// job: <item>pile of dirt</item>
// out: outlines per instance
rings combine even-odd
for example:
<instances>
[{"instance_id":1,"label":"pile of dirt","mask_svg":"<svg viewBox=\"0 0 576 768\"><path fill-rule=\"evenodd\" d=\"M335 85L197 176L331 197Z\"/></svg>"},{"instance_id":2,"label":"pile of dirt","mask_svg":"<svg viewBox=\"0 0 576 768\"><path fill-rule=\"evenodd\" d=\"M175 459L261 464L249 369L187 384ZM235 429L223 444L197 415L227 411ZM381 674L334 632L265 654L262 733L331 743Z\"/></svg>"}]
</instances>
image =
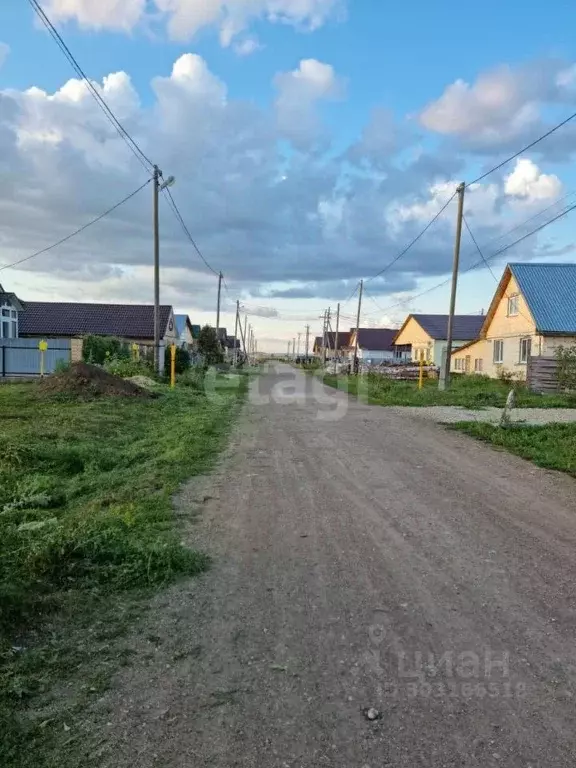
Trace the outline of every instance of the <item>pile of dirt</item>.
<instances>
[{"instance_id":1,"label":"pile of dirt","mask_svg":"<svg viewBox=\"0 0 576 768\"><path fill-rule=\"evenodd\" d=\"M153 379L149 377L142 375L136 375L128 378L126 380L131 382L135 384L140 387L148 389L157 387L158 383Z\"/></svg>"},{"instance_id":2,"label":"pile of dirt","mask_svg":"<svg viewBox=\"0 0 576 768\"><path fill-rule=\"evenodd\" d=\"M75 396L81 399L89 399L101 396L134 397L148 398L154 396L151 392L138 386L134 383L111 374L100 367L82 362L72 364L66 371L53 374L41 380L38 385L38 389L42 394L51 395L64 395Z\"/></svg>"}]
</instances>

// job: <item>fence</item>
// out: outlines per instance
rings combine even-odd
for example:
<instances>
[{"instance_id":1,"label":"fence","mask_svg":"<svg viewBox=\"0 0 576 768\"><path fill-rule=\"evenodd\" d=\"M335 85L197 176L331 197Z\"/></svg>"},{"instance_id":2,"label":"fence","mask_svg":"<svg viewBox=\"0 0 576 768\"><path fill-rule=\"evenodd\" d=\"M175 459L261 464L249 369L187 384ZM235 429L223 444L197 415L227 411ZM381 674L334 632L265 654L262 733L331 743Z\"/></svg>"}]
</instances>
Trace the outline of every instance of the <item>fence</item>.
<instances>
[{"instance_id":1,"label":"fence","mask_svg":"<svg viewBox=\"0 0 576 768\"><path fill-rule=\"evenodd\" d=\"M41 371L41 353L39 349L39 339L29 339L18 338L14 339L0 339L0 377L30 377L39 376ZM71 341L67 339L47 339L48 348L44 353L44 373L48 374L54 371L59 361L70 362L71 358Z\"/></svg>"},{"instance_id":2,"label":"fence","mask_svg":"<svg viewBox=\"0 0 576 768\"><path fill-rule=\"evenodd\" d=\"M527 366L527 385L530 390L537 393L553 393L559 391L558 372L558 360L554 357L535 356L529 358Z\"/></svg>"}]
</instances>

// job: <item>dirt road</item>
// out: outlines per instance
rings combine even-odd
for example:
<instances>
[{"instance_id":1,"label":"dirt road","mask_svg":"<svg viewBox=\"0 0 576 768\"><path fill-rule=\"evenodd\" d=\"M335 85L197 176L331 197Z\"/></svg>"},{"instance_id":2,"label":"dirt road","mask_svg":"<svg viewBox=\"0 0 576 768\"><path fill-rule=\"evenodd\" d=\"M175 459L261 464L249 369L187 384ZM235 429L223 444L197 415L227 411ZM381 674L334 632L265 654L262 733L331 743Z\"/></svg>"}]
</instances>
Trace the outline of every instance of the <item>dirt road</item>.
<instances>
[{"instance_id":1,"label":"dirt road","mask_svg":"<svg viewBox=\"0 0 576 768\"><path fill-rule=\"evenodd\" d=\"M195 511L203 499L203 513L189 535L214 555L214 568L200 579L174 588L155 603L147 627L133 640L139 655L97 707L103 726L96 764L112 768L233 768L367 768L443 768L451 766L549 768L576 766L575 688L576 660L576 484L569 478L546 471L431 424L353 401L286 367L279 366L257 380L234 446L216 478L188 488L178 503L181 514Z\"/></svg>"}]
</instances>

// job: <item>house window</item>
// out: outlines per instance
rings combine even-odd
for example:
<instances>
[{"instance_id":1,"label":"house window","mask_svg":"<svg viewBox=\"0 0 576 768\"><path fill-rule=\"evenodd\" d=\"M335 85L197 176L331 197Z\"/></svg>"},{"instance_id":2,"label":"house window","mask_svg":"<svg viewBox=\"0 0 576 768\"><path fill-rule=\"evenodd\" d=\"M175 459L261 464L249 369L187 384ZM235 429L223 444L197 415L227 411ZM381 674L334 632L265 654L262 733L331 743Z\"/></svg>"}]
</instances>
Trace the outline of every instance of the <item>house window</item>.
<instances>
[{"instance_id":1,"label":"house window","mask_svg":"<svg viewBox=\"0 0 576 768\"><path fill-rule=\"evenodd\" d=\"M1 308L0 317L0 338L17 338L18 334L18 328L17 321L18 315L17 310L13 308L10 304L3 304Z\"/></svg>"},{"instance_id":2,"label":"house window","mask_svg":"<svg viewBox=\"0 0 576 768\"><path fill-rule=\"evenodd\" d=\"M463 365L464 361L460 358L456 358L454 362L454 367L456 371L460 371L463 370Z\"/></svg>"},{"instance_id":3,"label":"house window","mask_svg":"<svg viewBox=\"0 0 576 768\"><path fill-rule=\"evenodd\" d=\"M527 363L529 357L531 353L531 338L524 338L520 340L519 357L519 363Z\"/></svg>"},{"instance_id":4,"label":"house window","mask_svg":"<svg viewBox=\"0 0 576 768\"><path fill-rule=\"evenodd\" d=\"M474 368L475 372L480 373L483 371L483 359L479 358L481 359L475 359L474 362Z\"/></svg>"},{"instance_id":5,"label":"house window","mask_svg":"<svg viewBox=\"0 0 576 768\"><path fill-rule=\"evenodd\" d=\"M493 346L493 363L499 364L503 362L503 344L504 344L503 340L495 340Z\"/></svg>"},{"instance_id":6,"label":"house window","mask_svg":"<svg viewBox=\"0 0 576 768\"><path fill-rule=\"evenodd\" d=\"M517 294L512 296L508 297L508 310L507 312L508 316L515 316L519 314L519 297Z\"/></svg>"}]
</instances>

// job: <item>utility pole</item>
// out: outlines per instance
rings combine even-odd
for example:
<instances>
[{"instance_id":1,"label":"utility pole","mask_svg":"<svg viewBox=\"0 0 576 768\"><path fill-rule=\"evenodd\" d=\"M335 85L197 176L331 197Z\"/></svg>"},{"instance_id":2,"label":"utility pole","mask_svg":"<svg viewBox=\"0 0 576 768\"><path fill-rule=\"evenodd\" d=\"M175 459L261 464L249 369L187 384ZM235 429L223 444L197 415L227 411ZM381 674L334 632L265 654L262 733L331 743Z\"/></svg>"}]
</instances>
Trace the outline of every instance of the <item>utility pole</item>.
<instances>
[{"instance_id":1,"label":"utility pole","mask_svg":"<svg viewBox=\"0 0 576 768\"><path fill-rule=\"evenodd\" d=\"M301 332L298 332L297 337L298 337L297 348L297 356L300 357L300 350L301 334L302 336Z\"/></svg>"},{"instance_id":2,"label":"utility pole","mask_svg":"<svg viewBox=\"0 0 576 768\"><path fill-rule=\"evenodd\" d=\"M291 343L288 339L287 346L287 357L289 360L290 356L290 349Z\"/></svg>"},{"instance_id":3,"label":"utility pole","mask_svg":"<svg viewBox=\"0 0 576 768\"><path fill-rule=\"evenodd\" d=\"M154 260L154 369L156 374L160 374L160 300L159 239L159 204L160 170L155 164L153 176L153 218Z\"/></svg>"},{"instance_id":4,"label":"utility pole","mask_svg":"<svg viewBox=\"0 0 576 768\"><path fill-rule=\"evenodd\" d=\"M293 338L292 343L292 357L295 361L295 350L296 340L297 339Z\"/></svg>"},{"instance_id":5,"label":"utility pole","mask_svg":"<svg viewBox=\"0 0 576 768\"><path fill-rule=\"evenodd\" d=\"M235 328L234 335L234 355L233 359L235 368L237 365L237 349L238 351L237 342L238 331L239 319L239 307L240 303L237 299L236 306Z\"/></svg>"},{"instance_id":6,"label":"utility pole","mask_svg":"<svg viewBox=\"0 0 576 768\"><path fill-rule=\"evenodd\" d=\"M223 277L221 270L218 276L218 286L217 307L216 330L217 337L219 338L220 319L221 297L221 288Z\"/></svg>"},{"instance_id":7,"label":"utility pole","mask_svg":"<svg viewBox=\"0 0 576 768\"><path fill-rule=\"evenodd\" d=\"M305 356L306 362L308 361L309 349L309 339L310 325L306 325L306 333L305 352Z\"/></svg>"},{"instance_id":8,"label":"utility pole","mask_svg":"<svg viewBox=\"0 0 576 768\"><path fill-rule=\"evenodd\" d=\"M339 330L340 308L340 303L338 303L337 306L336 324L335 337L335 346L334 369L334 373L336 374L337 361L339 357L338 351L339 349Z\"/></svg>"},{"instance_id":9,"label":"utility pole","mask_svg":"<svg viewBox=\"0 0 576 768\"><path fill-rule=\"evenodd\" d=\"M454 319L457 291L461 237L462 230L465 183L463 182L457 187L458 199L458 207L456 231L454 250L453 268L451 292L447 331L446 359L443 361L443 371L441 370L439 381L439 390L449 389L450 383L451 359Z\"/></svg>"},{"instance_id":10,"label":"utility pole","mask_svg":"<svg viewBox=\"0 0 576 768\"><path fill-rule=\"evenodd\" d=\"M354 368L354 372L357 373L359 369L358 354L358 347L359 337L360 323L361 309L363 290L363 281L361 278L359 285L359 295L357 313L357 317L355 338L354 357L353 364Z\"/></svg>"},{"instance_id":11,"label":"utility pole","mask_svg":"<svg viewBox=\"0 0 576 768\"><path fill-rule=\"evenodd\" d=\"M245 315L244 322L243 343L244 341L244 352L247 357L248 352L247 343L247 315Z\"/></svg>"}]
</instances>

